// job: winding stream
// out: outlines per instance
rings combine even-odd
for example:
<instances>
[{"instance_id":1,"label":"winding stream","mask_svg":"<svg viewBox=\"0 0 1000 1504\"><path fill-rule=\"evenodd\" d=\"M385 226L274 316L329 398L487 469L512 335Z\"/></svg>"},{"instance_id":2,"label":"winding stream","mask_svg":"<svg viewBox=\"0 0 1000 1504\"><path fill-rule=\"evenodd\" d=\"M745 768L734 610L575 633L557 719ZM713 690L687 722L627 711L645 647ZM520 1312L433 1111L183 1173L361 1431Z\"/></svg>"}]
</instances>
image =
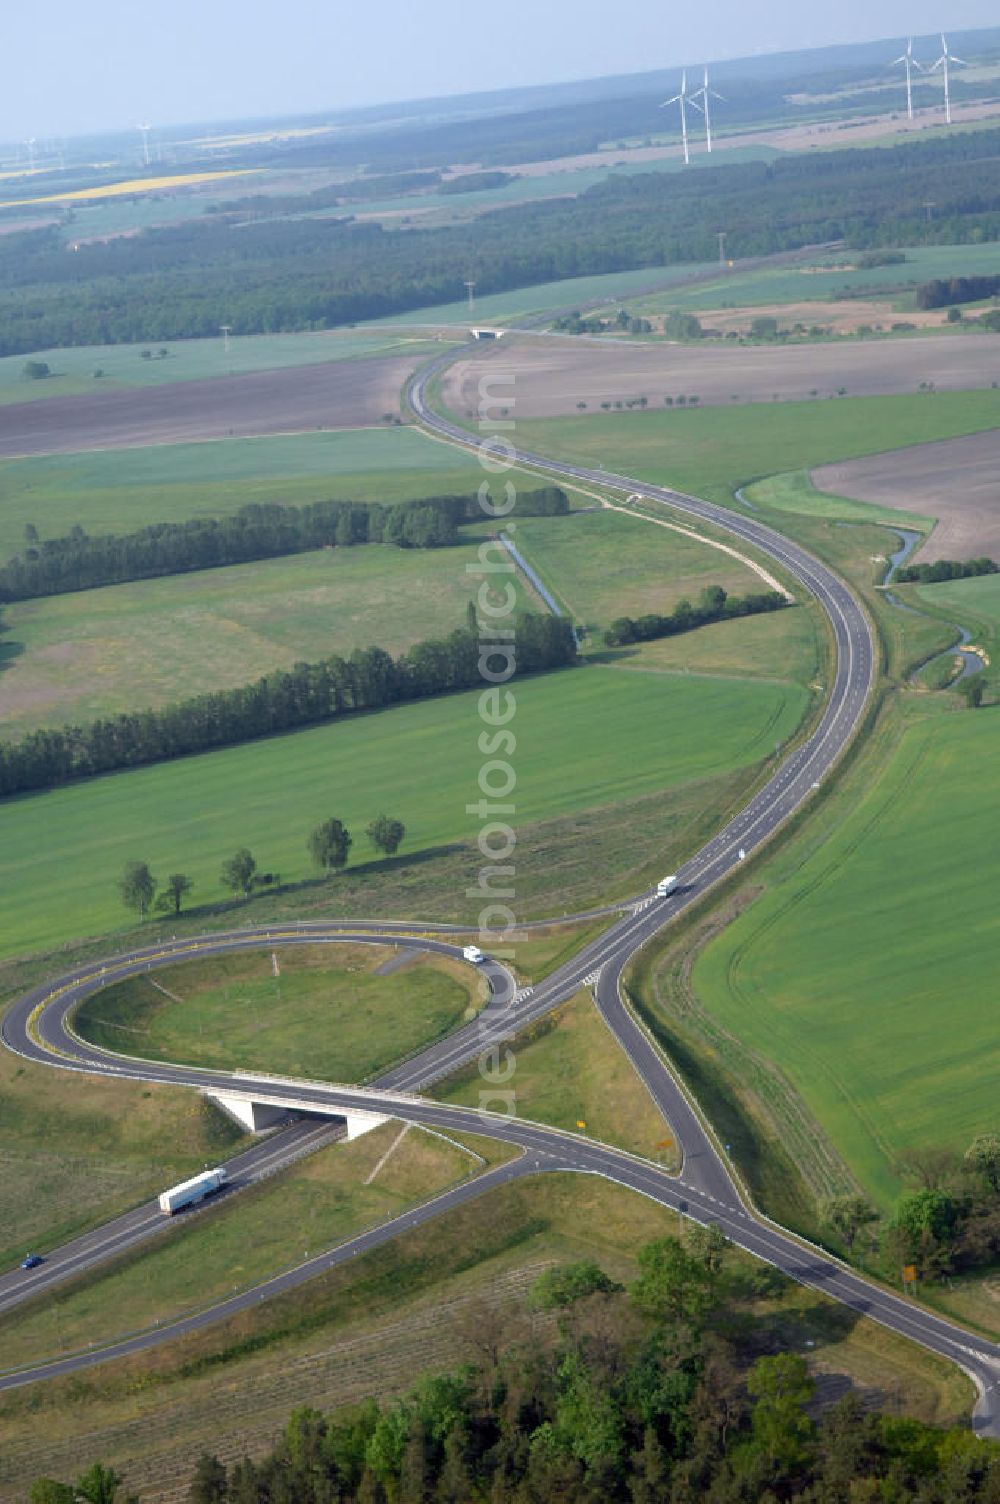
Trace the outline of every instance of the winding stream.
<instances>
[{"instance_id":1,"label":"winding stream","mask_svg":"<svg viewBox=\"0 0 1000 1504\"><path fill-rule=\"evenodd\" d=\"M955 644L921 667L926 667L944 657L961 659L961 668L948 683L953 684L983 668L983 661L977 653L963 650L971 640L971 631L955 623L955 630L959 635ZM886 579L891 581L897 568L903 564L923 539L924 535L919 531L894 527L894 531L899 539L900 546L889 557ZM917 615L924 614L902 600L887 587L882 593L891 604L900 609Z\"/></svg>"}]
</instances>

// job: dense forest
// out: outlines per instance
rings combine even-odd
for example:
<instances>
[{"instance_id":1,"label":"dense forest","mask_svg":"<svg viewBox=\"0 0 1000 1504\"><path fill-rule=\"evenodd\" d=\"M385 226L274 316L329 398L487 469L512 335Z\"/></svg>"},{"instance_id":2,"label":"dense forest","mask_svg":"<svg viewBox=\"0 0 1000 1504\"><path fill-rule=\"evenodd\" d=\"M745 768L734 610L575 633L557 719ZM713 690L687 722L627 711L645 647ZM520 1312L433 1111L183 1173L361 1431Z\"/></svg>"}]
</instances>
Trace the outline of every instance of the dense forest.
<instances>
[{"instance_id":1,"label":"dense forest","mask_svg":"<svg viewBox=\"0 0 1000 1504\"><path fill-rule=\"evenodd\" d=\"M605 643L611 647L652 640L685 632L697 627L724 620L764 613L784 608L790 603L784 594L775 590L740 597L730 596L720 585L705 588L698 604L694 605L686 599L679 601L670 615L650 613L636 619L621 617L614 619L604 634Z\"/></svg>"},{"instance_id":2,"label":"dense forest","mask_svg":"<svg viewBox=\"0 0 1000 1504\"><path fill-rule=\"evenodd\" d=\"M528 1304L538 1313L511 1341L509 1315L484 1308L474 1339L480 1360L458 1371L421 1377L402 1398L329 1416L305 1406L294 1411L269 1455L224 1466L212 1453L193 1462L189 1504L729 1504L1000 1504L1000 1446L962 1429L940 1429L864 1406L853 1392L818 1411L816 1385L801 1354L782 1350L781 1324L763 1314L763 1303L780 1295L786 1283L774 1270L735 1261L718 1229L698 1227L684 1244L669 1236L639 1249L637 1279L626 1289L591 1261L553 1267L531 1287ZM31 1491L32 1504L68 1504L97 1496L41 1479ZM126 1504L116 1474L98 1464L104 1500Z\"/></svg>"},{"instance_id":3,"label":"dense forest","mask_svg":"<svg viewBox=\"0 0 1000 1504\"><path fill-rule=\"evenodd\" d=\"M273 672L244 687L202 694L165 708L118 715L84 725L32 732L18 743L0 742L0 797L48 788L78 779L232 745L401 703L480 686L484 680L481 655L488 655L491 671L504 672L507 646L494 648L469 625L445 637L420 642L396 658L379 646L355 650L348 659L335 655L315 663L297 663L291 670ZM576 634L567 619L525 612L516 617L513 657L516 674L523 675L571 665L577 661Z\"/></svg>"},{"instance_id":4,"label":"dense forest","mask_svg":"<svg viewBox=\"0 0 1000 1504\"><path fill-rule=\"evenodd\" d=\"M611 177L575 198L526 203L443 229L392 229L344 218L235 221L223 213L67 251L56 227L0 237L0 355L69 345L214 336L223 321L237 334L320 328L455 300L472 277L481 295L544 281L597 273L715 259L719 224L726 224L730 254L742 258L842 240L858 250L1000 238L1000 132L985 129L870 150L845 150L699 168L688 174L657 172Z\"/></svg>"},{"instance_id":5,"label":"dense forest","mask_svg":"<svg viewBox=\"0 0 1000 1504\"><path fill-rule=\"evenodd\" d=\"M382 544L408 548L434 548L456 543L462 522L483 521L484 513L475 494L424 498L387 507L374 503L326 501L300 507L277 504L249 504L228 517L153 524L130 534L89 536L79 524L65 535L41 541L34 526L27 525L25 550L0 567L0 603L9 602L286 555L321 548ZM568 512L568 498L560 488L551 486L518 493L509 516L558 515Z\"/></svg>"}]
</instances>

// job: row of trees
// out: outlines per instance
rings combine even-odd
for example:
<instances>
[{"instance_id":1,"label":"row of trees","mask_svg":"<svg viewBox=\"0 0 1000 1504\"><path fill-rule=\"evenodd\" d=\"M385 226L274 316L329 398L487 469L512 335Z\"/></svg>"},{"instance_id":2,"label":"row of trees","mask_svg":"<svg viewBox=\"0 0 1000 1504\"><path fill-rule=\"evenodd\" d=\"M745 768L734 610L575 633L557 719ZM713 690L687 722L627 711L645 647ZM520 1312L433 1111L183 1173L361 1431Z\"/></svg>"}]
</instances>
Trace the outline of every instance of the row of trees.
<instances>
[{"instance_id":1,"label":"row of trees","mask_svg":"<svg viewBox=\"0 0 1000 1504\"><path fill-rule=\"evenodd\" d=\"M19 742L0 742L0 797L52 787L74 780L235 744L392 705L475 687L483 683L483 648L478 630L464 625L445 638L422 641L396 658L380 646L356 650L348 659L338 655L271 673L243 687L203 694L160 709L121 714L84 725L32 732ZM577 642L572 624L567 619L526 612L516 616L511 654L514 673L521 675L572 665L577 661ZM505 670L507 645L488 659L494 673Z\"/></svg>"},{"instance_id":2,"label":"row of trees","mask_svg":"<svg viewBox=\"0 0 1000 1504\"><path fill-rule=\"evenodd\" d=\"M816 1416L816 1387L802 1355L774 1349L779 1323L754 1315L754 1299L779 1295L785 1282L772 1271L735 1262L717 1228L695 1229L686 1245L668 1236L639 1249L637 1278L626 1289L589 1261L552 1270L530 1290L529 1305L552 1314L542 1321L483 1305L463 1334L479 1355L477 1363L449 1373L422 1376L403 1396L381 1405L374 1400L329 1417L306 1405L294 1410L269 1455L227 1466L209 1452L197 1459L188 1489L189 1504L513 1504L776 1504L789 1499L811 1504L909 1500L909 1504L995 1504L1000 1497L1000 1445L960 1429L945 1430L867 1408L853 1392ZM31 1489L31 1504L117 1504L121 1496L75 1491L53 1480L41 1480Z\"/></svg>"},{"instance_id":3,"label":"row of trees","mask_svg":"<svg viewBox=\"0 0 1000 1504\"><path fill-rule=\"evenodd\" d=\"M790 604L781 592L775 590L733 598L721 586L709 586L703 591L697 606L683 598L669 615L650 613L636 619L625 617L615 618L604 633L604 642L610 646L619 646L679 634L713 622L779 610Z\"/></svg>"},{"instance_id":4,"label":"row of trees","mask_svg":"<svg viewBox=\"0 0 1000 1504\"><path fill-rule=\"evenodd\" d=\"M161 891L147 861L132 860L126 863L117 887L124 906L137 913L141 922L151 910L179 916L185 899L195 886L188 874L170 873ZM315 865L328 874L346 866L354 839L340 819L329 818L314 829L308 840L309 853ZM256 890L280 885L280 874L261 871L249 847L241 847L221 865L220 881L229 891L248 897ZM381 814L366 826L366 835L372 847L387 856L395 855L405 837L405 825L397 818Z\"/></svg>"},{"instance_id":5,"label":"row of trees","mask_svg":"<svg viewBox=\"0 0 1000 1504\"><path fill-rule=\"evenodd\" d=\"M456 543L460 524L484 519L477 495L431 496L390 506L346 500L319 502L300 507L276 504L250 504L223 518L156 523L125 535L103 534L91 538L79 524L64 535L42 540L34 523L25 525L25 550L0 568L0 603L292 554L324 547L388 544L404 548L435 548ZM511 516L557 515L568 511L568 497L556 486L518 494Z\"/></svg>"},{"instance_id":6,"label":"row of trees","mask_svg":"<svg viewBox=\"0 0 1000 1504\"><path fill-rule=\"evenodd\" d=\"M998 564L988 557L982 556L967 561L939 560L932 563L920 563L899 567L894 576L895 582L902 583L916 582L927 583L935 583L998 573Z\"/></svg>"}]
</instances>

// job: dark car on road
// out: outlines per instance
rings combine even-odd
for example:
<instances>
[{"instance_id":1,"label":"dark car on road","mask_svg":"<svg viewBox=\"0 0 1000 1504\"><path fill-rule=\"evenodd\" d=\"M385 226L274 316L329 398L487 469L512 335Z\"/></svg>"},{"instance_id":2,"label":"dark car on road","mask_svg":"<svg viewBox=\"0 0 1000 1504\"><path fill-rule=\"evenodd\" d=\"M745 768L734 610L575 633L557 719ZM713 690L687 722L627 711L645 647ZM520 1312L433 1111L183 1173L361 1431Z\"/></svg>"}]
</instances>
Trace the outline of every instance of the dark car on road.
<instances>
[{"instance_id":1,"label":"dark car on road","mask_svg":"<svg viewBox=\"0 0 1000 1504\"><path fill-rule=\"evenodd\" d=\"M41 1256L33 1253L28 1253L21 1263L21 1269L29 1270L40 1266L44 1261Z\"/></svg>"}]
</instances>

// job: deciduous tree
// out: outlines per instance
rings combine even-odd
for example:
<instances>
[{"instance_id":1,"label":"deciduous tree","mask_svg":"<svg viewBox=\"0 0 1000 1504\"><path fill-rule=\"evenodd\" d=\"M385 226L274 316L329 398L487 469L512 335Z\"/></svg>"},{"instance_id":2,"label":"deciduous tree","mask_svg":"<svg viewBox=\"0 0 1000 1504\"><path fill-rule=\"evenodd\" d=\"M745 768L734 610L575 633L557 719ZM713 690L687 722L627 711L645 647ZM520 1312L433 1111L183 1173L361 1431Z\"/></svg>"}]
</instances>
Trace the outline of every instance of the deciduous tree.
<instances>
[{"instance_id":1,"label":"deciduous tree","mask_svg":"<svg viewBox=\"0 0 1000 1504\"><path fill-rule=\"evenodd\" d=\"M344 825L339 819L332 818L325 821L311 833L308 844L311 857L314 863L328 872L341 869L346 865L353 839Z\"/></svg>"},{"instance_id":2,"label":"deciduous tree","mask_svg":"<svg viewBox=\"0 0 1000 1504\"><path fill-rule=\"evenodd\" d=\"M366 828L366 835L373 846L387 855L394 855L405 837L405 826L402 821L380 813Z\"/></svg>"},{"instance_id":3,"label":"deciduous tree","mask_svg":"<svg viewBox=\"0 0 1000 1504\"><path fill-rule=\"evenodd\" d=\"M248 849L244 847L237 850L231 858L224 862L221 871L221 880L224 886L235 892L242 892L244 896L248 896L252 890L254 877L257 870L257 862Z\"/></svg>"},{"instance_id":4,"label":"deciduous tree","mask_svg":"<svg viewBox=\"0 0 1000 1504\"><path fill-rule=\"evenodd\" d=\"M155 893L155 880L147 863L140 861L128 861L118 884L122 901L125 906L137 912L142 921Z\"/></svg>"},{"instance_id":5,"label":"deciduous tree","mask_svg":"<svg viewBox=\"0 0 1000 1504\"><path fill-rule=\"evenodd\" d=\"M191 891L194 885L192 879L185 874L175 873L168 876L164 889L157 897L156 906L158 910L171 911L176 915L180 914L184 897Z\"/></svg>"}]
</instances>

